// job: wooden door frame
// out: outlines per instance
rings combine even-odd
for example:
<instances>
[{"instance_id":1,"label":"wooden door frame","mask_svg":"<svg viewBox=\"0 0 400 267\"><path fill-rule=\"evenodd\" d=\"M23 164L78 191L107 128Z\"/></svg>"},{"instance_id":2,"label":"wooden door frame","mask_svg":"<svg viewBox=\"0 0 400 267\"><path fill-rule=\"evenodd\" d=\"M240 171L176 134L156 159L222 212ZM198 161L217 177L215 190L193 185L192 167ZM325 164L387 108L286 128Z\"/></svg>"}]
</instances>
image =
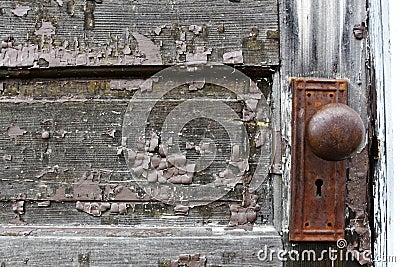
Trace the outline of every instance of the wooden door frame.
<instances>
[{"instance_id":1,"label":"wooden door frame","mask_svg":"<svg viewBox=\"0 0 400 267\"><path fill-rule=\"evenodd\" d=\"M369 34L372 64L371 65L375 78L372 82L376 92L376 117L375 130L379 144L379 157L375 164L373 197L374 201L374 228L376 238L374 244L374 254L376 257L375 266L396 266L400 259L397 242L400 232L398 226L400 223L400 218L399 214L396 210L400 204L400 197L398 193L400 186L400 182L396 176L400 171L400 167L397 163L400 159L400 141L397 137L400 133L399 125L396 119L400 111L400 108L396 101L400 96L395 80L398 74L399 69L398 65L400 44L397 34L395 34L395 25L400 21L397 12L400 8L398 1L390 0L369 0Z\"/></svg>"},{"instance_id":2,"label":"wooden door frame","mask_svg":"<svg viewBox=\"0 0 400 267\"><path fill-rule=\"evenodd\" d=\"M371 133L372 126L369 119L372 110L370 106L371 96L370 77L367 64L369 57L367 28L368 24L368 0L358 1L320 1L304 0L300 1L292 0L279 0L281 45L280 50L281 59L280 66L282 136L283 144L283 182L285 195L283 204L287 212L283 221L283 232L288 233L288 227L290 195L291 140L291 114L292 96L290 84L291 78L304 77L340 79L347 79L349 86L349 106L356 110L361 116L367 130ZM349 160L347 181L346 214L346 239L348 243L347 249L351 251L371 251L371 234L373 227L369 216L372 210L371 201L371 189L367 185L371 184L372 177L369 170L371 138L365 141L365 147L353 158ZM320 250L324 247L334 246L334 243L287 243L287 247L294 246L301 250ZM359 264L368 264L368 260L345 263L337 263L346 266L359 266ZM321 262L310 262L308 266L320 266ZM294 262L286 264L290 266L299 266ZM326 267L331 263L326 262Z\"/></svg>"},{"instance_id":3,"label":"wooden door frame","mask_svg":"<svg viewBox=\"0 0 400 267\"><path fill-rule=\"evenodd\" d=\"M400 157L400 141L397 137L400 131L396 118L400 111L400 107L396 102L400 97L395 78L398 74L398 68L400 44L392 26L399 22L398 11L400 7L397 0L388 0L342 1L327 4L326 10L321 10L321 4L311 1L279 0L280 15L281 51L280 79L281 86L283 154L284 163L283 190L286 194L283 205L289 211L290 196L289 192L290 168L290 120L291 100L290 77L308 77L341 78L350 79L350 90L365 88L366 100L368 107L368 116L363 118L369 125L369 140L364 158L368 160L369 167L364 174L368 178L364 181L368 186L365 203L369 203L369 209L365 210L364 216L368 223L364 226L372 251L373 266L395 266L400 260L396 238L400 236L400 230L396 226L400 225L400 214L394 210L400 205L400 197L397 193L400 189L400 181L395 177L400 171L399 161ZM325 34L334 34L336 30L325 26L333 24L331 14L337 14L336 21L343 37L347 37L349 42L347 58L335 67L334 57L330 57L335 51L327 49L326 54L316 53L320 48L326 46L323 42ZM351 170L347 185L348 189L347 204L354 200L349 189L355 180ZM352 159L352 167L359 171L363 161ZM283 230L287 232L289 213L286 211L283 222ZM350 68L350 62L359 56L360 63ZM358 70L362 73L362 81L354 79ZM315 23L314 31L310 31L310 19ZM355 28L363 30L356 36ZM347 54L338 51L339 57ZM306 64L311 60L312 64Z\"/></svg>"}]
</instances>

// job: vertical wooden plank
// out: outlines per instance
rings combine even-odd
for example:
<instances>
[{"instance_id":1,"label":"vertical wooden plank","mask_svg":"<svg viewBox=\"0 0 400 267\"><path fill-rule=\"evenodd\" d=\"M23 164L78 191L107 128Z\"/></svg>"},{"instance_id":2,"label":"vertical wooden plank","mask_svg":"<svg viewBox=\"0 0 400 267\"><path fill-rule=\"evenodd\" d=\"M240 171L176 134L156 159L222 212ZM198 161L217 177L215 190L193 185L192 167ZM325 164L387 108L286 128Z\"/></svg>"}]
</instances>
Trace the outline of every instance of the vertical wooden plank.
<instances>
[{"instance_id":1,"label":"vertical wooden plank","mask_svg":"<svg viewBox=\"0 0 400 267\"><path fill-rule=\"evenodd\" d=\"M289 0L280 0L279 5L280 10L281 58L281 70L282 136L285 142L284 151L284 183L287 187L283 190L288 194L284 201L288 209L290 199L288 186L290 177L291 129L291 98L290 77L312 77L346 79L349 84L349 106L356 110L362 117L366 128L368 127L368 87L367 72L365 63L367 52L365 29L367 14L367 1L317 1L303 0L299 1ZM367 192L368 170L368 148L366 142L364 147L349 163L347 185L348 194L346 200L346 230L349 250L363 251L370 250L370 232L368 222L368 211L369 201ZM304 244L298 243L299 248L305 250L331 246L333 244ZM318 262L308 262L306 266L320 266ZM347 266L357 265L357 262L346 262ZM288 266L297 266L298 262L294 261ZM286 213L285 224L288 216Z\"/></svg>"},{"instance_id":2,"label":"vertical wooden plank","mask_svg":"<svg viewBox=\"0 0 400 267\"><path fill-rule=\"evenodd\" d=\"M398 105L396 100L400 99L400 92L398 88L397 76L400 71L400 67L398 63L400 62L400 37L396 28L400 21L400 17L398 15L398 10L400 10L400 2L395 0L389 0L389 23L390 27L389 31L390 35L390 48L391 62L390 89L385 92L386 97L385 105L389 115L386 119L386 125L390 125L392 127L392 131L388 130L388 147L392 148L392 157L388 156L392 161L388 163L389 168L392 169L391 175L388 175L387 179L392 181L391 192L390 203L392 203L390 210L391 214L390 218L391 224L389 228L388 249L388 255L392 257L389 266L394 267L400 262L400 254L398 248L398 240L400 236L400 213L396 211L400 204L400 194L396 193L400 191L400 180L397 175L400 173L400 165L397 163L400 162L400 137L400 125L398 122L396 115L400 113L400 105Z\"/></svg>"},{"instance_id":3,"label":"vertical wooden plank","mask_svg":"<svg viewBox=\"0 0 400 267\"><path fill-rule=\"evenodd\" d=\"M394 169L398 165L394 159L395 149L394 145L396 139L394 129L397 124L394 120L394 105L395 86L394 79L398 73L391 72L390 67L396 64L391 57L391 52L397 51L395 46L391 51L391 39L394 35L394 29L390 27L389 18L392 14L391 11L395 9L391 2L386 0L382 1L369 0L370 14L369 33L371 60L371 67L372 87L376 96L376 110L372 117L375 128L375 133L378 152L374 167L374 186L373 190L374 202L374 228L376 237L374 247L374 255L376 259L375 266L397 266L397 262L400 260L397 247L396 233L398 226L394 218L398 205L395 201L396 189L396 179ZM393 18L398 18L396 14Z\"/></svg>"}]
</instances>

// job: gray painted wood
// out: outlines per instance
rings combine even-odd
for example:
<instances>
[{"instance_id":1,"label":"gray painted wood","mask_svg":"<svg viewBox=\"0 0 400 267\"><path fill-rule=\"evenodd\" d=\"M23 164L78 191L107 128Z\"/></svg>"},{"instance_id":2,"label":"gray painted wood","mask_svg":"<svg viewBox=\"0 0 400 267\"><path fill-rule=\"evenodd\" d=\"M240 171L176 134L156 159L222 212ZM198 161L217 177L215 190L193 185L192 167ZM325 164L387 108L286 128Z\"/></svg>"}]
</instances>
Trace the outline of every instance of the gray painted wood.
<instances>
[{"instance_id":1,"label":"gray painted wood","mask_svg":"<svg viewBox=\"0 0 400 267\"><path fill-rule=\"evenodd\" d=\"M185 263L189 266L214 266L281 266L281 262L275 257L267 261L260 261L257 256L259 251L268 248L275 251L283 245L279 233L281 216L279 174L267 174L273 159L279 164L279 139L274 134L280 126L271 127L279 116L279 90L272 92L272 73L270 67L279 65L278 5L276 0L252 1L124 1L62 0L16 1L7 0L0 3L0 71L3 78L0 82L0 252L0 264L8 266L176 266ZM224 196L219 199L210 199L210 204L191 208L164 204L147 194L135 182L124 158L129 159L122 135L125 114L132 97L138 91L156 88L139 87L154 68L143 69L144 74L134 75L137 79L119 73L118 78L59 76L59 67L66 71L83 66L88 74L92 67L108 66L151 65L156 69L181 63L194 64L212 63L251 66L269 66L260 70L260 89L267 100L263 103L265 119L258 124L251 120L243 123L246 131L234 133L244 140L250 138L249 174L253 174L258 160L262 160L264 169L262 186L250 190L245 178ZM212 99L217 107L227 105L238 118L242 118L246 104L255 100L240 97L221 87L205 85L203 89L188 91L188 86L170 91L151 112L148 127L160 132L162 122L172 109L187 99ZM211 121L197 120L184 129L184 135L212 133L219 149L213 165L193 178L192 187L212 181L222 172L221 166L229 162L231 145L226 131ZM10 69L17 72L35 68L45 68L58 77L11 79L5 73ZM262 158L255 138L260 127L265 128L265 139L260 145L266 152ZM179 124L180 116L174 116L172 122ZM211 188L210 195L218 188Z\"/></svg>"},{"instance_id":2,"label":"gray painted wood","mask_svg":"<svg viewBox=\"0 0 400 267\"><path fill-rule=\"evenodd\" d=\"M283 190L285 194L283 206L289 211L289 199L291 124L291 108L292 104L290 82L291 77L315 77L344 79L348 80L348 104L360 114L364 122L365 128L369 129L369 83L367 75L368 69L366 62L368 54L366 38L362 31L357 38L353 31L354 26L365 24L367 18L366 1L354 1L350 2L342 1L304 1L280 0L281 62L281 92L282 132L284 144L284 159ZM371 240L369 224L359 224L368 221L368 213L369 201L367 192L368 174L368 149L367 140L364 147L350 162L347 183L348 195L346 199L346 210L348 250L371 250ZM284 221L284 230L287 231L288 213ZM307 263L307 266L319 266L318 263ZM303 249L309 249L314 246L303 246ZM298 266L296 262L289 266ZM316 243L315 248L320 247ZM358 236L353 234L358 232Z\"/></svg>"},{"instance_id":3,"label":"gray painted wood","mask_svg":"<svg viewBox=\"0 0 400 267\"><path fill-rule=\"evenodd\" d=\"M203 229L195 228L136 229L122 228L108 228L90 229L78 227L74 228L8 228L1 231L21 235L26 237L10 236L0 237L0 257L5 266L135 266L178 266L172 264L185 254L193 255L197 254L206 258L206 266L227 266L233 267L252 266L279 266L279 262L276 257L273 261L260 261L257 256L258 252L265 249L265 244L268 244L268 249L273 250L281 246L281 237L269 228L260 228L250 233L238 232L226 232L217 228L207 228ZM92 235L101 232L101 236ZM189 265L193 266L205 266L205 265Z\"/></svg>"},{"instance_id":4,"label":"gray painted wood","mask_svg":"<svg viewBox=\"0 0 400 267\"><path fill-rule=\"evenodd\" d=\"M266 247L277 248L282 247L282 237L276 233L281 230L286 237L288 227L291 123L291 95L289 85L291 77L345 78L349 81L349 105L359 111L368 129L368 83L365 66L367 47L365 38L356 39L352 28L366 21L366 2L324 2L279 0L279 22L277 1L153 1L149 2L61 0L55 1L7 1L0 2L0 33L3 40L1 51L0 67L62 67L116 65L170 65L180 63L216 63L281 66L273 81L273 92L269 99L270 120L274 123L267 143L270 159L269 164L282 162L283 176L277 166L273 166L258 194L260 207L253 231L224 230L231 222L230 205L240 203L244 189L240 187L214 205L190 209L188 216L176 215L172 207L155 203L129 184L125 184L121 194L114 197L116 187L130 178L123 158L116 154L122 144L119 133L124 112L133 93L129 89L136 86L134 80L40 80L26 81L8 80L0 83L3 90L0 105L2 111L0 139L4 158L0 163L3 171L0 214L2 250L0 256L6 265L16 266L25 264L40 265L103 266L112 264L138 266L169 266L183 254L200 254L206 257L208 266L280 266L282 262L260 262L256 257L259 250ZM359 190L367 184L368 159L366 147L351 162L348 180L349 195L347 199L349 249L369 249L370 237L368 225L359 223L367 220L367 190ZM108 202L125 205L127 209L124 214L116 214L107 209L99 218L77 210L77 201L88 204ZM81 180L86 181L83 186L94 194L84 196L74 190L74 185L83 185ZM238 114L243 110L240 101L226 101ZM228 98L228 93L212 90L212 97L222 100ZM322 245L296 245L300 249L321 249ZM203 226L222 226L211 234ZM180 225L176 231L162 231L163 227ZM283 156L280 152L279 129L282 135ZM27 223L27 226L12 226L8 223ZM50 132L50 138L41 138L44 131ZM268 225L266 230L257 229L260 224ZM159 228L162 234L154 235L155 227ZM267 84L271 87L271 79L267 73ZM142 239L134 233L138 229ZM62 129L68 131L63 138ZM127 256L121 259L119 252Z\"/></svg>"},{"instance_id":5,"label":"gray painted wood","mask_svg":"<svg viewBox=\"0 0 400 267\"><path fill-rule=\"evenodd\" d=\"M40 67L71 66L82 65L88 66L109 65L168 65L185 62L190 63L225 62L223 63L254 65L279 65L278 20L278 8L276 0L256 1L251 0L239 1L144 1L127 1L121 0L113 1L69 0L50 1L46 0L34 1L16 1L7 0L1 2L0 29L0 38L4 39L0 60L0 66L15 67L13 66Z\"/></svg>"},{"instance_id":6,"label":"gray painted wood","mask_svg":"<svg viewBox=\"0 0 400 267\"><path fill-rule=\"evenodd\" d=\"M142 234L151 236L153 230L168 227L176 227L183 231L188 227L192 229L184 239L180 237L173 241L178 244L192 240L201 240L191 242L204 244L204 249L199 247L198 252L186 252L192 254L216 251L221 247L237 245L239 250L258 249L248 256L229 251L224 254L226 259L207 256L215 265L236 266L264 264L253 255L266 246L274 248L282 244L278 233L280 210L280 197L276 178L272 178L265 172L265 181L254 193L258 195L258 210L253 227L266 226L275 238L262 239L263 233L257 234L239 228L251 229L253 225L235 223L232 206L239 207L252 199L244 197L245 189L241 183L220 200L204 206L191 208L183 214L173 206L160 203L146 195L133 181L123 156L117 153L122 145L121 134L124 116L129 102L143 80L121 78L117 80L94 79L82 80L67 79L53 80L4 80L0 106L3 115L0 119L0 141L2 154L0 179L2 187L0 191L1 201L0 212L1 236L15 235L8 231L11 225L23 225L35 232L45 226L61 229L56 241L46 235L32 239L31 247L40 247L46 243L56 244L59 248L70 247L69 257L76 263L76 251L71 247L94 243L91 236L104 236L104 229L95 227L109 227L111 232L116 228L123 226L129 231L142 227L153 228L143 230ZM244 102L230 91L217 86L206 85L200 90L189 93L187 85L171 91L159 102L151 115L149 126L158 129L168 113L182 101L193 98L211 98L217 106L223 102L241 117L243 112ZM280 116L274 112L277 92L271 96L271 72L266 72L259 87L268 100L266 110L270 121ZM214 135L216 142L229 149L229 138L215 126L210 127L210 122L199 121L192 124L196 133L209 129ZM149 237L147 242L140 243L143 251L151 251L168 245L177 259L182 252L176 247L165 244L158 239ZM210 243L197 236L203 227L218 227L223 234ZM134 255L132 266L153 266L163 255L155 258L149 254ZM266 167L271 164L272 146L276 141L272 140L272 135L267 134L264 145L268 152L265 156ZM32 264L43 264L43 259L55 255L46 250L35 258L24 246L23 250L33 259ZM68 243L69 238L76 238L80 227L89 232L87 238L78 243ZM246 127L253 146L257 127L250 121ZM251 172L259 158L256 147L251 147L253 155L249 158ZM228 234L241 231L248 244L243 244ZM6 264L18 265L12 252L7 252ZM205 175L212 175L220 171L218 164L205 171ZM54 258L50 265L64 264L64 258ZM26 243L26 236L11 240L14 243ZM225 163L230 158L222 155L216 161ZM139 242L135 237L127 238L133 245ZM101 265L96 257L91 263L95 266ZM110 260L118 262L117 255L113 254ZM92 207L106 207L100 212ZM155 81L153 91L159 90ZM278 262L274 262L269 266L276 266ZM232 257L239 257L236 262ZM268 132L273 130L267 126ZM175 118L176 124L180 118Z\"/></svg>"}]
</instances>

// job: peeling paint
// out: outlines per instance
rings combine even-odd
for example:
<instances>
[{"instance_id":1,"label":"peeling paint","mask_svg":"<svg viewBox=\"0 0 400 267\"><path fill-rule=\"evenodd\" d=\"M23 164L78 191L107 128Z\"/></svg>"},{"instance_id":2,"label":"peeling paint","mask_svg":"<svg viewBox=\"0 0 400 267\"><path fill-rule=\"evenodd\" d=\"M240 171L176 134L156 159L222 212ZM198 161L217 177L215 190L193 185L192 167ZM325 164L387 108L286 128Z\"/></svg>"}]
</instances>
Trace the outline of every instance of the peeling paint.
<instances>
[{"instance_id":1,"label":"peeling paint","mask_svg":"<svg viewBox=\"0 0 400 267\"><path fill-rule=\"evenodd\" d=\"M153 65L162 65L162 62L160 49L161 48L156 45L148 38L143 35L136 33L132 33L132 36L135 38L138 43L138 50L142 53L144 54L144 64Z\"/></svg>"},{"instance_id":2,"label":"peeling paint","mask_svg":"<svg viewBox=\"0 0 400 267\"><path fill-rule=\"evenodd\" d=\"M13 125L8 127L7 132L8 136L12 138L16 138L17 136L21 136L27 133L28 132L24 129L22 129L18 126L15 126Z\"/></svg>"},{"instance_id":3,"label":"peeling paint","mask_svg":"<svg viewBox=\"0 0 400 267\"><path fill-rule=\"evenodd\" d=\"M51 204L50 200L45 200L47 201L38 201L37 204L38 207L50 207L51 205Z\"/></svg>"},{"instance_id":4,"label":"peeling paint","mask_svg":"<svg viewBox=\"0 0 400 267\"><path fill-rule=\"evenodd\" d=\"M4 161L12 161L12 155L4 155L3 158Z\"/></svg>"},{"instance_id":5,"label":"peeling paint","mask_svg":"<svg viewBox=\"0 0 400 267\"><path fill-rule=\"evenodd\" d=\"M267 30L267 38L272 39L280 40L279 39L279 31L275 30Z\"/></svg>"},{"instance_id":6,"label":"peeling paint","mask_svg":"<svg viewBox=\"0 0 400 267\"><path fill-rule=\"evenodd\" d=\"M146 141L143 140L137 144L137 151L127 149L128 157L129 162L134 166L132 169L133 173L138 177L142 176L147 179L148 182L153 183L159 182L160 183L185 184L191 184L195 170L195 164L191 164L187 163L185 154L168 154L164 146L159 144L159 136L153 132L150 135L150 140Z\"/></svg>"},{"instance_id":7,"label":"peeling paint","mask_svg":"<svg viewBox=\"0 0 400 267\"><path fill-rule=\"evenodd\" d=\"M52 23L47 21L43 21L41 27L37 30L34 33L39 36L50 36L55 34L55 28L52 24Z\"/></svg>"},{"instance_id":8,"label":"peeling paint","mask_svg":"<svg viewBox=\"0 0 400 267\"><path fill-rule=\"evenodd\" d=\"M264 145L267 139L265 132L261 130L262 131L257 132L256 137L255 135L256 148L259 148Z\"/></svg>"},{"instance_id":9,"label":"peeling paint","mask_svg":"<svg viewBox=\"0 0 400 267\"><path fill-rule=\"evenodd\" d=\"M26 16L31 9L31 7L29 6L22 6L18 5L16 8L11 10L12 13L16 16L21 17Z\"/></svg>"},{"instance_id":10,"label":"peeling paint","mask_svg":"<svg viewBox=\"0 0 400 267\"><path fill-rule=\"evenodd\" d=\"M243 56L242 50L238 50L236 51L228 52L223 54L223 63L228 64L243 64L244 61Z\"/></svg>"},{"instance_id":11,"label":"peeling paint","mask_svg":"<svg viewBox=\"0 0 400 267\"><path fill-rule=\"evenodd\" d=\"M49 139L50 137L50 133L47 131L43 131L41 134L41 138L44 139Z\"/></svg>"},{"instance_id":12,"label":"peeling paint","mask_svg":"<svg viewBox=\"0 0 400 267\"><path fill-rule=\"evenodd\" d=\"M12 202L12 206L13 212L20 215L24 214L24 207L25 201L21 200L13 200Z\"/></svg>"},{"instance_id":13,"label":"peeling paint","mask_svg":"<svg viewBox=\"0 0 400 267\"><path fill-rule=\"evenodd\" d=\"M125 48L125 53L117 54L118 40L112 40L107 44L88 50L83 49L77 39L72 43L65 41L59 46L55 46L52 39L55 33L55 28L51 22L43 21L41 27L34 32L34 34L41 37L41 43L37 44L13 45L12 40L3 41L0 57L0 66L11 67L34 67L32 68L47 67L76 66L82 65L89 66L97 66L114 64L115 65L139 65L143 64L150 65L162 65L162 63L160 47L156 45L148 38L138 33L127 33L128 36L133 36L137 43L136 49L133 53L128 53ZM73 45L74 47L68 49Z\"/></svg>"},{"instance_id":14,"label":"peeling paint","mask_svg":"<svg viewBox=\"0 0 400 267\"><path fill-rule=\"evenodd\" d=\"M25 207L25 201L23 200L13 200L11 201L12 207L12 209L15 215L15 216L10 222L10 223L15 224L25 224L21 217L25 212L24 205Z\"/></svg>"},{"instance_id":15,"label":"peeling paint","mask_svg":"<svg viewBox=\"0 0 400 267\"><path fill-rule=\"evenodd\" d=\"M194 49L196 50L192 53L187 53L186 56L186 62L189 64L206 64L208 61L208 54L209 56L212 52L212 49L210 48L207 49L206 47L202 46L198 46Z\"/></svg>"},{"instance_id":16,"label":"peeling paint","mask_svg":"<svg viewBox=\"0 0 400 267\"><path fill-rule=\"evenodd\" d=\"M257 218L257 213L260 209L260 205L257 203L259 198L258 194L250 193L249 190L249 185L252 178L248 173L244 174L242 179L244 188L243 191L243 200L241 204L234 203L229 205L231 214L229 225L230 227L235 229L238 228L248 230L253 230L253 224Z\"/></svg>"},{"instance_id":17,"label":"peeling paint","mask_svg":"<svg viewBox=\"0 0 400 267\"><path fill-rule=\"evenodd\" d=\"M101 213L109 209L111 205L110 204L110 203L89 202L83 202L77 201L76 204L76 209L79 211L81 211L89 214L95 216L101 216Z\"/></svg>"},{"instance_id":18,"label":"peeling paint","mask_svg":"<svg viewBox=\"0 0 400 267\"><path fill-rule=\"evenodd\" d=\"M222 24L220 25L219 25L217 29L218 33L222 34L223 33L225 32L225 26L226 25Z\"/></svg>"},{"instance_id":19,"label":"peeling paint","mask_svg":"<svg viewBox=\"0 0 400 267\"><path fill-rule=\"evenodd\" d=\"M115 138L116 129L111 129L107 131L102 134L107 135L113 138Z\"/></svg>"},{"instance_id":20,"label":"peeling paint","mask_svg":"<svg viewBox=\"0 0 400 267\"><path fill-rule=\"evenodd\" d=\"M182 205L178 204L180 205L178 205L174 207L174 211L175 215L183 215L187 216L189 214L189 210L190 208L186 206Z\"/></svg>"},{"instance_id":21,"label":"peeling paint","mask_svg":"<svg viewBox=\"0 0 400 267\"><path fill-rule=\"evenodd\" d=\"M263 42L260 40L258 40L259 33L259 29L257 28L252 28L252 29L248 37L245 37L243 40L243 47L244 47L251 51L257 51L262 49L263 47Z\"/></svg>"},{"instance_id":22,"label":"peeling paint","mask_svg":"<svg viewBox=\"0 0 400 267\"><path fill-rule=\"evenodd\" d=\"M76 204L76 209L79 211L84 212L90 215L95 216L97 217L102 215L102 213L109 211L111 215L112 214L126 215L127 213L127 208L129 204L125 203L115 202L110 203L108 202L85 202L77 201Z\"/></svg>"},{"instance_id":23,"label":"peeling paint","mask_svg":"<svg viewBox=\"0 0 400 267\"><path fill-rule=\"evenodd\" d=\"M198 267L206 267L206 264L207 260L205 256L200 256L200 254L196 254L192 255L188 254L181 254L180 256L179 254L179 259L171 262L171 267L189 266Z\"/></svg>"},{"instance_id":24,"label":"peeling paint","mask_svg":"<svg viewBox=\"0 0 400 267\"><path fill-rule=\"evenodd\" d=\"M189 31L191 31L195 34L198 35L203 31L203 27L202 26L194 25L190 25L189 27Z\"/></svg>"},{"instance_id":25,"label":"peeling paint","mask_svg":"<svg viewBox=\"0 0 400 267\"><path fill-rule=\"evenodd\" d=\"M102 200L102 191L100 187L99 186L99 182L101 178L102 172L100 171L90 171L92 172L88 172L83 176L75 183L73 185L73 195L74 199L79 200Z\"/></svg>"},{"instance_id":26,"label":"peeling paint","mask_svg":"<svg viewBox=\"0 0 400 267\"><path fill-rule=\"evenodd\" d=\"M40 171L35 177L37 178L41 178L47 174L52 173L56 173L69 171L67 170L69 169L61 168L57 165L55 165L51 167L49 166L46 168Z\"/></svg>"},{"instance_id":27,"label":"peeling paint","mask_svg":"<svg viewBox=\"0 0 400 267\"><path fill-rule=\"evenodd\" d=\"M55 0L60 7L64 6L63 5L63 0Z\"/></svg>"},{"instance_id":28,"label":"peeling paint","mask_svg":"<svg viewBox=\"0 0 400 267\"><path fill-rule=\"evenodd\" d=\"M157 27L156 27L154 31L156 35L160 35L160 34L162 31L162 29L166 28L166 25L165 24Z\"/></svg>"}]
</instances>

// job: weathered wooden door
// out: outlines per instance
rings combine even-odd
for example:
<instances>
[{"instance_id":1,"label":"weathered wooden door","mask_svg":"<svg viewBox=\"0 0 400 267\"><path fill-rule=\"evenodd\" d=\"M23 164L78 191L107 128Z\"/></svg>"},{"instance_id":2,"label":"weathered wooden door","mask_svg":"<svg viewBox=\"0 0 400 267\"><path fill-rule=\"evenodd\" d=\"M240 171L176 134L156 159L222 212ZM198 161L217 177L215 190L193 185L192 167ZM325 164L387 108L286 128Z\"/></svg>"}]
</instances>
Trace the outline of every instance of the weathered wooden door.
<instances>
[{"instance_id":1,"label":"weathered wooden door","mask_svg":"<svg viewBox=\"0 0 400 267\"><path fill-rule=\"evenodd\" d=\"M204 1L42 0L38 1L8 0L0 3L0 33L2 40L0 60L0 147L2 159L0 163L0 219L1 229L0 262L5 266L277 266L285 265L326 266L336 262L350 267L367 262L369 257L346 260L325 256L321 251L331 248L353 251L359 253L370 250L369 211L368 198L369 134L356 155L346 163L346 207L341 212L345 218L346 239L335 242L289 242L291 160L292 110L292 77L307 77L346 80L348 85L348 104L361 115L365 128L369 130L368 115L370 106L368 82L365 1L348 4L282 0ZM302 251L319 253L315 260L303 258Z\"/></svg>"}]
</instances>

